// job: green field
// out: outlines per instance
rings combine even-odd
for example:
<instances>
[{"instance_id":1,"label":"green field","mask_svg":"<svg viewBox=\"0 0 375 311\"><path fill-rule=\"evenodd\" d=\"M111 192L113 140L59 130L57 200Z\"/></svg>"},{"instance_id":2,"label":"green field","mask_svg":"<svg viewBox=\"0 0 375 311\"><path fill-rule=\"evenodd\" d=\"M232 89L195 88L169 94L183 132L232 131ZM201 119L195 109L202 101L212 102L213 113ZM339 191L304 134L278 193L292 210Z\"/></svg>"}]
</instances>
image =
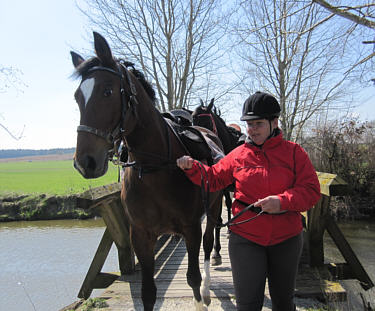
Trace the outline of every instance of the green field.
<instances>
[{"instance_id":1,"label":"green field","mask_svg":"<svg viewBox=\"0 0 375 311\"><path fill-rule=\"evenodd\" d=\"M66 160L62 161L44 161L6 162L0 163L0 195L12 193L33 194L40 193L61 195L76 194L97 186L113 183L117 181L118 172L117 168L110 162L108 171L104 176L97 179L86 180L74 169L72 160Z\"/></svg>"}]
</instances>

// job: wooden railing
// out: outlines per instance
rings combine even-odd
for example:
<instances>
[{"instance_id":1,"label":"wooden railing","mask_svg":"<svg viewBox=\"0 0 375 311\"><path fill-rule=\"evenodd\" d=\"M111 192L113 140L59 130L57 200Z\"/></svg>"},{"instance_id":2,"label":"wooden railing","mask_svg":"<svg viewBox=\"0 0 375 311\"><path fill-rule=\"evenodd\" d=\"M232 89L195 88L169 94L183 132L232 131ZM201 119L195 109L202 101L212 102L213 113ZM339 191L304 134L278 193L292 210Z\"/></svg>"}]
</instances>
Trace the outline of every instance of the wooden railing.
<instances>
[{"instance_id":1,"label":"wooden railing","mask_svg":"<svg viewBox=\"0 0 375 311\"><path fill-rule=\"evenodd\" d=\"M333 278L338 280L349 279L355 279L359 280L362 287L366 290L373 287L373 283L336 223L330 212L330 205L331 197L336 196L344 196L348 195L348 189L347 184L343 179L336 175L327 173L317 172L319 178L321 189L321 197L319 201L307 214L307 233L308 241L307 246L309 249L310 266L315 267L327 266ZM323 236L326 230L329 234L346 262L344 263L334 263L324 264L324 251Z\"/></svg>"},{"instance_id":2,"label":"wooden railing","mask_svg":"<svg viewBox=\"0 0 375 311\"><path fill-rule=\"evenodd\" d=\"M348 279L358 279L365 290L375 286L371 280L331 215L329 211L331 196L347 196L347 183L336 175L318 172L322 195L320 201L304 215L306 219L306 244L310 267L324 267L328 269L335 280ZM106 228L95 255L77 297L86 299L90 296L94 288L105 288L118 278L117 274L102 273L101 271L113 243L117 246L119 262L119 268L122 275L133 272L135 265L134 256L129 239L129 224L120 200L121 187L119 183L113 184L88 190L79 197L77 204L82 208L98 208L101 215L106 225ZM323 236L326 230L329 233L346 262L325 264L324 257Z\"/></svg>"}]
</instances>

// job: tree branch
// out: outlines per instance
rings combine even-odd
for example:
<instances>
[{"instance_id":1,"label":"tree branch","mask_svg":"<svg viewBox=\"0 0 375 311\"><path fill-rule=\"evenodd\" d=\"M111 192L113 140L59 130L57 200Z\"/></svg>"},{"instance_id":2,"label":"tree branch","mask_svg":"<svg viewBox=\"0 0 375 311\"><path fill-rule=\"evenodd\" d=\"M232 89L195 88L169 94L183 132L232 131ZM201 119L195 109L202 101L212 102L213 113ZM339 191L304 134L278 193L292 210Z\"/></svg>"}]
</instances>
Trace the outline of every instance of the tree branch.
<instances>
[{"instance_id":1,"label":"tree branch","mask_svg":"<svg viewBox=\"0 0 375 311\"><path fill-rule=\"evenodd\" d=\"M314 2L325 8L331 12L338 15L350 20L358 24L365 26L369 28L375 29L375 22L372 21L354 14L347 11L348 10L343 10L337 7L333 6L324 0L311 0Z\"/></svg>"}]
</instances>

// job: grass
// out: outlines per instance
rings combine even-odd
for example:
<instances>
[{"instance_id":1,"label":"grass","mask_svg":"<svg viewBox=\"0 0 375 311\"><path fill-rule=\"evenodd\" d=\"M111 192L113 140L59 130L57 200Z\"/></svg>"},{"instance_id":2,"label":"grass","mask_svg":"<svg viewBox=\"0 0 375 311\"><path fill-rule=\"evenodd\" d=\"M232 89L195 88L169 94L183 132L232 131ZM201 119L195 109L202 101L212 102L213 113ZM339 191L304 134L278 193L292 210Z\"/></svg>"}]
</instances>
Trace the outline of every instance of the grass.
<instances>
[{"instance_id":1,"label":"grass","mask_svg":"<svg viewBox=\"0 0 375 311\"><path fill-rule=\"evenodd\" d=\"M74 169L72 160L57 161L9 162L0 163L0 195L12 193L19 194L45 194L64 195L80 193L88 189L99 186L112 183L117 182L117 168L110 162L108 171L105 175L99 178L89 180L85 179Z\"/></svg>"}]
</instances>

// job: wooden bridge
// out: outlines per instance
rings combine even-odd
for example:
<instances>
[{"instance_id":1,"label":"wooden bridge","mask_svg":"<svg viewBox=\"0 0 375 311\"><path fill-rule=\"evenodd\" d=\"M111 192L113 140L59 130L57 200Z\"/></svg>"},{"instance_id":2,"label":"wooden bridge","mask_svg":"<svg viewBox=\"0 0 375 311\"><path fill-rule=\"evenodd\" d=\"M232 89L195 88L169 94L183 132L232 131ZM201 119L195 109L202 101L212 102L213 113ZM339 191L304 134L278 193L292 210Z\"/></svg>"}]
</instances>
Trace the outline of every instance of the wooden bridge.
<instances>
[{"instance_id":1,"label":"wooden bridge","mask_svg":"<svg viewBox=\"0 0 375 311\"><path fill-rule=\"evenodd\" d=\"M300 265L295 293L297 297L309 297L323 300L346 301L346 293L338 281L345 279L358 279L364 289L371 289L374 285L329 212L331 196L347 195L347 184L335 174L318 173L321 187L321 198L315 207L305 214L306 223L304 251ZM87 191L78 200L78 204L83 208L98 208L105 223L106 228L90 267L78 295L79 298L88 299L95 288L107 288L103 295L113 308L117 310L115 306L124 301L130 301L140 298L141 277L140 268L135 259L129 240L128 225L120 200L120 184L112 184ZM193 297L192 292L186 281L187 259L187 254L184 241L173 236L165 235L158 240L155 255L156 264L155 271L158 298L180 298ZM229 301L234 297L234 292L226 239L226 229L221 229L222 252L222 265L211 268L211 296ZM326 230L330 235L345 260L345 263L324 263L324 257L323 236ZM119 261L119 273L105 273L101 271L113 242L117 246ZM203 250L200 263L203 263Z\"/></svg>"}]
</instances>

